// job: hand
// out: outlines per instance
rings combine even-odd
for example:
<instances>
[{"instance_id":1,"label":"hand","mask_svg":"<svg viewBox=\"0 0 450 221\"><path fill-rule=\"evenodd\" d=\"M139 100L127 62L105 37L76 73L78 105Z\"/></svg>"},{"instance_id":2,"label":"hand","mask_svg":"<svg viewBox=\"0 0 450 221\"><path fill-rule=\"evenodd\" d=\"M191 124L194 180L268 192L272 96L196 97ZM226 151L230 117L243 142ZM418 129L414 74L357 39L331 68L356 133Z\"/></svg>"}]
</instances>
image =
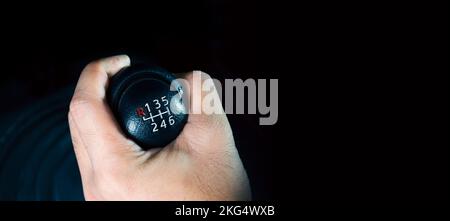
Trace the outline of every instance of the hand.
<instances>
[{"instance_id":1,"label":"hand","mask_svg":"<svg viewBox=\"0 0 450 221\"><path fill-rule=\"evenodd\" d=\"M130 59L125 55L106 58L93 62L86 66L81 74L72 99L68 116L72 140L81 175L84 194L86 200L250 200L249 182L235 145L231 129L225 114L190 114L187 122L183 130L176 139L165 147L144 151L135 143L124 135L114 118L105 99L105 91L108 84L108 79L122 68L130 65ZM183 76L189 83L192 90L192 73L188 73ZM188 90L188 96L204 96L204 94L194 95ZM202 74L202 80L210 78L207 74Z\"/></svg>"}]
</instances>

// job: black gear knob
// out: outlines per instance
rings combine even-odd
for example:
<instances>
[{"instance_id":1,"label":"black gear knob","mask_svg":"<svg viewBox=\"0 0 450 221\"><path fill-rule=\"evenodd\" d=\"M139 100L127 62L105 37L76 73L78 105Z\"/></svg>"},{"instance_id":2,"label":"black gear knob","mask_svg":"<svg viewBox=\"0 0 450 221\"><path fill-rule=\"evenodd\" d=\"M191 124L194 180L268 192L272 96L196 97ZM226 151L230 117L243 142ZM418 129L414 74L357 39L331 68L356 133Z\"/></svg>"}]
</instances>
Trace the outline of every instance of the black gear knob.
<instances>
[{"instance_id":1,"label":"black gear knob","mask_svg":"<svg viewBox=\"0 0 450 221\"><path fill-rule=\"evenodd\" d=\"M115 117L125 134L137 143L145 150L155 147L163 147L175 139L182 130L188 118L186 107L183 102L183 86L178 82L173 74L159 67L143 65L132 65L121 70L111 78L107 92L107 99Z\"/></svg>"}]
</instances>

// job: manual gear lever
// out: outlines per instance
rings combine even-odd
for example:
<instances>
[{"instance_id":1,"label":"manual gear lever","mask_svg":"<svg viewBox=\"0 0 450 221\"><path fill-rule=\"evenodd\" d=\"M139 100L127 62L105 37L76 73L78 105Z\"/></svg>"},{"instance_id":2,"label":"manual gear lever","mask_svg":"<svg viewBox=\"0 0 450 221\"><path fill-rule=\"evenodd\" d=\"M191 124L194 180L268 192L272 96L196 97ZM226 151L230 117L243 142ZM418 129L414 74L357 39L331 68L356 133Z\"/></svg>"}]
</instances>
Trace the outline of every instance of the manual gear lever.
<instances>
[{"instance_id":1,"label":"manual gear lever","mask_svg":"<svg viewBox=\"0 0 450 221\"><path fill-rule=\"evenodd\" d=\"M132 65L121 70L111 78L107 93L107 99L115 117L125 134L137 143L145 150L156 147L163 147L175 139L182 130L187 121L188 116L186 108L183 101L183 90L182 85L178 82L173 74L159 67L143 65Z\"/></svg>"}]
</instances>

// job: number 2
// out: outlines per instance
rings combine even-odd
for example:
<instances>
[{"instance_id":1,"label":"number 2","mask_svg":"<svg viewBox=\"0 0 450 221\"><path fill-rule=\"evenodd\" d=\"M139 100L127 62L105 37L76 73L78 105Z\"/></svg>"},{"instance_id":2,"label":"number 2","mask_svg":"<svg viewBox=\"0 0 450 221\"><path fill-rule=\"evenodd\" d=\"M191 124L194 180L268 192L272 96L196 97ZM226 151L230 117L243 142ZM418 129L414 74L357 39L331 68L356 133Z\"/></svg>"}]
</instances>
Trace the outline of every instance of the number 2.
<instances>
[{"instance_id":1,"label":"number 2","mask_svg":"<svg viewBox=\"0 0 450 221\"><path fill-rule=\"evenodd\" d=\"M157 132L158 131L157 124L153 122L153 123L150 124L154 126L153 128L153 132Z\"/></svg>"}]
</instances>

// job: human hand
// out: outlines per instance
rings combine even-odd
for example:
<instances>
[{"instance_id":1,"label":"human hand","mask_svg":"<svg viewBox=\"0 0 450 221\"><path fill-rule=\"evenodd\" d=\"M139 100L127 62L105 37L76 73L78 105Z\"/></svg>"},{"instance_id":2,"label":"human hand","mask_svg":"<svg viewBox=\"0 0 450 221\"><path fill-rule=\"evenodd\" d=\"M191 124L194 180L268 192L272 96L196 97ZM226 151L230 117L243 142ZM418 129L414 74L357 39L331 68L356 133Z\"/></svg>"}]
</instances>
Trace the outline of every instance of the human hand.
<instances>
[{"instance_id":1,"label":"human hand","mask_svg":"<svg viewBox=\"0 0 450 221\"><path fill-rule=\"evenodd\" d=\"M122 68L130 65L130 60L126 54L102 59L91 63L85 67L81 74L72 99L68 116L71 135L74 148L81 175L84 194L86 200L249 200L251 196L248 178L235 145L231 129L225 114L190 114L183 130L175 140L164 147L144 151L135 143L124 135L114 118L105 98L109 78ZM182 75L189 82L190 90L185 91L191 100L196 96L204 97L205 93L192 94L192 85L193 72ZM202 81L210 78L207 74L201 73Z\"/></svg>"}]
</instances>

